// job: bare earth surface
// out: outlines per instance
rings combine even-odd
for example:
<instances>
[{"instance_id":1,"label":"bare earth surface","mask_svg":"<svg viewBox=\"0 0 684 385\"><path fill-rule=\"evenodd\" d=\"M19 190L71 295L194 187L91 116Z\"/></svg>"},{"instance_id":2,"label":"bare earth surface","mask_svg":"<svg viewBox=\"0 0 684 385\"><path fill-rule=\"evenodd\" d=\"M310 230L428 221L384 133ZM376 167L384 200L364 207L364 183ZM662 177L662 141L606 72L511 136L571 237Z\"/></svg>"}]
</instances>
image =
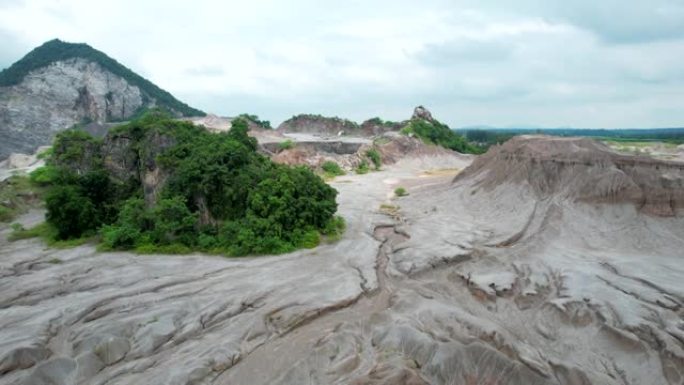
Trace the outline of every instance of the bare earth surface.
<instances>
[{"instance_id":1,"label":"bare earth surface","mask_svg":"<svg viewBox=\"0 0 684 385\"><path fill-rule=\"evenodd\" d=\"M403 159L383 171L337 178L332 183L339 191L340 212L349 224L344 238L337 243L282 256L231 259L208 256L139 256L127 253L96 253L91 245L67 250L48 250L36 240L5 242L9 229L2 229L0 244L0 384L463 384L472 385L529 384L684 384L684 224L677 194L683 176L676 164L647 175L665 175L658 189L638 189L648 165L625 166L609 154L600 155L599 169L582 162L556 162L533 154L571 147L566 159L582 159L587 144L539 141L478 159L474 167L454 178L471 160L445 154ZM596 183L586 175L611 181L598 196L565 187L568 182ZM40 221L41 212L32 212L22 218L26 225ZM392 193L397 186L405 186L411 195L396 199ZM555 183L530 184L530 181L556 174ZM649 206L634 204L639 191ZM671 211L657 209L669 198Z\"/></svg>"}]
</instances>

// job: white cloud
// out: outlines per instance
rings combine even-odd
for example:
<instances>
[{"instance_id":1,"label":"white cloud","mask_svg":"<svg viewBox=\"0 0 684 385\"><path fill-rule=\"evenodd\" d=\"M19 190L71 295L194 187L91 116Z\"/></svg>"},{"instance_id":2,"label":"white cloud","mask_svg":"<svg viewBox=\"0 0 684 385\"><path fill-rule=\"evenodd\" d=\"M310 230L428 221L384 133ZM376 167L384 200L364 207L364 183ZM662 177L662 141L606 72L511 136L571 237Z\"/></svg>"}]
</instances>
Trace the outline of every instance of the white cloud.
<instances>
[{"instance_id":1,"label":"white cloud","mask_svg":"<svg viewBox=\"0 0 684 385\"><path fill-rule=\"evenodd\" d=\"M522 124L552 126L684 126L684 111L677 102L684 99L684 6L675 0L595 1L583 0L573 1L523 0L519 1L429 0L418 3L406 0L347 1L335 3L310 0L277 1L273 0L235 1L199 0L192 2L145 1L27 0L0 3L0 36L7 42L0 59L5 66L38 44L56 37L69 41L90 43L195 107L222 114L251 112L276 122L300 112L334 114L359 120L376 115L395 120L406 118L415 104L426 104L436 116L454 126L477 124L502 125Z\"/></svg>"}]
</instances>

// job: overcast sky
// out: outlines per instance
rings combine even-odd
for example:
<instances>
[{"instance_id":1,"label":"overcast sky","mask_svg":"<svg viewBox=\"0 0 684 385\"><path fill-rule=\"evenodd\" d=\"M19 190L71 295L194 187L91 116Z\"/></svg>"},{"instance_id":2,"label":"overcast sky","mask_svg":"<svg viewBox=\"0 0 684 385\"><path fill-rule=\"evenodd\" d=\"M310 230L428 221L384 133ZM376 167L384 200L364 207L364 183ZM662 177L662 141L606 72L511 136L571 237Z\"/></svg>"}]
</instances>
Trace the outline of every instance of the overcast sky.
<instances>
[{"instance_id":1,"label":"overcast sky","mask_svg":"<svg viewBox=\"0 0 684 385\"><path fill-rule=\"evenodd\" d=\"M426 105L437 118L455 127L474 125L562 127L653 127L684 126L684 0L501 0L495 1L457 0L350 0L346 1L290 0L211 1L129 0L106 1L78 0L0 0L0 68L7 67L34 47L52 38L91 44L196 108L222 115L234 115L243 112L254 113L275 123L301 112L343 116L359 121L376 115L391 120L408 119L415 105Z\"/></svg>"}]
</instances>

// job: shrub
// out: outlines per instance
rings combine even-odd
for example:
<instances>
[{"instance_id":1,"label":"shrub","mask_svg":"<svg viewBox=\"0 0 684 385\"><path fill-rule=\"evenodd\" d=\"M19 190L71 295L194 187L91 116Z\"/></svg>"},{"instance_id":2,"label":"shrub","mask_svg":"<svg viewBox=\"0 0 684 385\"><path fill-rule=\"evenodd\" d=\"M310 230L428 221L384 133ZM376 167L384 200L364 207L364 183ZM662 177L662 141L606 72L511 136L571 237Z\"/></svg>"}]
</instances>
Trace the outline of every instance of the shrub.
<instances>
[{"instance_id":1,"label":"shrub","mask_svg":"<svg viewBox=\"0 0 684 385\"><path fill-rule=\"evenodd\" d=\"M359 174L365 174L369 172L369 166L366 160L364 158L359 164L356 169L356 173Z\"/></svg>"},{"instance_id":2,"label":"shrub","mask_svg":"<svg viewBox=\"0 0 684 385\"><path fill-rule=\"evenodd\" d=\"M197 224L197 215L190 212L185 203L183 198L177 196L172 198L162 199L150 210L150 217L152 220L152 227L150 234L152 242L158 245L168 245L176 243L190 246L194 244L195 228Z\"/></svg>"},{"instance_id":3,"label":"shrub","mask_svg":"<svg viewBox=\"0 0 684 385\"><path fill-rule=\"evenodd\" d=\"M52 184L56 182L58 177L58 171L55 167L51 166L44 166L33 171L29 174L29 178L32 183L39 186L47 186Z\"/></svg>"},{"instance_id":4,"label":"shrub","mask_svg":"<svg viewBox=\"0 0 684 385\"><path fill-rule=\"evenodd\" d=\"M338 215L330 219L326 224L321 233L327 237L331 240L338 240L344 232L346 228L346 223L343 217Z\"/></svg>"},{"instance_id":5,"label":"shrub","mask_svg":"<svg viewBox=\"0 0 684 385\"><path fill-rule=\"evenodd\" d=\"M72 186L57 186L50 191L46 198L46 206L48 211L46 217L47 221L57 228L57 239L63 240L71 238L77 238L94 229L100 224L95 205L86 197L78 187Z\"/></svg>"},{"instance_id":6,"label":"shrub","mask_svg":"<svg viewBox=\"0 0 684 385\"><path fill-rule=\"evenodd\" d=\"M14 211L9 208L2 205L0 205L0 222L6 222L12 220L14 217Z\"/></svg>"},{"instance_id":7,"label":"shrub","mask_svg":"<svg viewBox=\"0 0 684 385\"><path fill-rule=\"evenodd\" d=\"M284 150L288 150L294 148L294 143L292 140L288 139L284 141L279 143L278 146L279 150L283 151Z\"/></svg>"},{"instance_id":8,"label":"shrub","mask_svg":"<svg viewBox=\"0 0 684 385\"><path fill-rule=\"evenodd\" d=\"M345 173L337 163L333 161L325 161L322 165L322 169L326 175L326 176L331 178L337 176L345 175Z\"/></svg>"},{"instance_id":9,"label":"shrub","mask_svg":"<svg viewBox=\"0 0 684 385\"><path fill-rule=\"evenodd\" d=\"M401 197L408 195L408 193L405 188L401 187L399 187L395 189L394 192L396 196Z\"/></svg>"},{"instance_id":10,"label":"shrub","mask_svg":"<svg viewBox=\"0 0 684 385\"><path fill-rule=\"evenodd\" d=\"M372 148L366 152L366 154L370 159L372 162L374 166L375 170L379 170L382 163L380 154L376 149Z\"/></svg>"},{"instance_id":11,"label":"shrub","mask_svg":"<svg viewBox=\"0 0 684 385\"><path fill-rule=\"evenodd\" d=\"M141 237L141 233L139 229L129 226L124 226L106 225L101 230L103 247L108 250L121 250L132 249L138 244Z\"/></svg>"}]
</instances>

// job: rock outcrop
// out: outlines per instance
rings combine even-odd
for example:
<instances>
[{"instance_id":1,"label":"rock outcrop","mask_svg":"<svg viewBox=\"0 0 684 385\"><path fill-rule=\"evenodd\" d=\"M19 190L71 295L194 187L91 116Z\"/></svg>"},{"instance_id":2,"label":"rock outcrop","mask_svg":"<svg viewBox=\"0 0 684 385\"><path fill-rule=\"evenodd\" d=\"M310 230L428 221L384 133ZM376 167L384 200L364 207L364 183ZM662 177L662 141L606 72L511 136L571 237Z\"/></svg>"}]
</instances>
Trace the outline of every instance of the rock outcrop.
<instances>
[{"instance_id":1,"label":"rock outcrop","mask_svg":"<svg viewBox=\"0 0 684 385\"><path fill-rule=\"evenodd\" d=\"M423 106L417 106L414 110L414 112L412 116L412 119L420 119L425 120L429 122L433 122L435 121L431 113L428 109Z\"/></svg>"},{"instance_id":2,"label":"rock outcrop","mask_svg":"<svg viewBox=\"0 0 684 385\"><path fill-rule=\"evenodd\" d=\"M201 111L194 110L175 100L172 96L100 52L84 44L70 44L55 40L37 48L11 67L0 73L0 159L4 159L12 153L33 153L38 146L50 144L56 133L77 124L92 125L92 133L102 133L106 123L127 120L143 109L158 106L166 109L180 116L187 114L202 114Z\"/></svg>"}]
</instances>

